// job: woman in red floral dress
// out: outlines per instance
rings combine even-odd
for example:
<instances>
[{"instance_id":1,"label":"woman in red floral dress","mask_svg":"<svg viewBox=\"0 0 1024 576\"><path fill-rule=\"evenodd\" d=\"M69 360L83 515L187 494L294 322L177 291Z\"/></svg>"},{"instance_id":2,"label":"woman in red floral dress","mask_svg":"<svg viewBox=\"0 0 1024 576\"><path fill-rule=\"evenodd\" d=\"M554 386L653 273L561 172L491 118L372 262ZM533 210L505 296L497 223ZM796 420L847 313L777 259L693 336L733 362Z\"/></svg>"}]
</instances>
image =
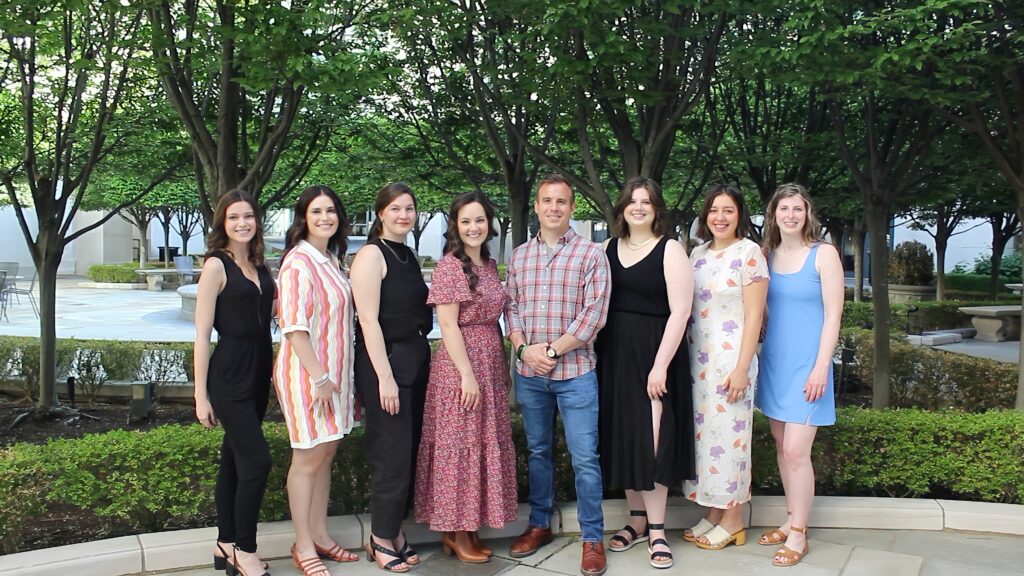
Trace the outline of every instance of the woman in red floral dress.
<instances>
[{"instance_id":1,"label":"woman in red floral dress","mask_svg":"<svg viewBox=\"0 0 1024 576\"><path fill-rule=\"evenodd\" d=\"M414 507L416 520L443 534L443 550L466 562L487 562L492 552L478 540L477 531L481 525L499 528L517 518L516 468L507 395L508 370L498 321L504 307L506 297L485 242L493 237L494 209L484 194L472 192L458 196L450 208L446 252L433 273L428 304L435 305L443 339L432 360L418 460Z\"/></svg>"}]
</instances>

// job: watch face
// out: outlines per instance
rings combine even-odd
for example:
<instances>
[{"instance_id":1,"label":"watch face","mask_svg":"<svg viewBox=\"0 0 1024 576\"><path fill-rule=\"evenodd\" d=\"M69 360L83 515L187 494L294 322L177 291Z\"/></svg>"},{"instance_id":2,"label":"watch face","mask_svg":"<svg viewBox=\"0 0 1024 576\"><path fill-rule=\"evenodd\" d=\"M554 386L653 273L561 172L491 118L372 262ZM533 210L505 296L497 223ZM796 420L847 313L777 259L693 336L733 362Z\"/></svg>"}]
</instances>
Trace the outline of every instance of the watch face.
<instances>
[{"instance_id":1,"label":"watch face","mask_svg":"<svg viewBox=\"0 0 1024 576\"><path fill-rule=\"evenodd\" d=\"M548 358L552 358L553 359L557 357L556 353L554 349L550 347L549 346L546 350L546 354Z\"/></svg>"}]
</instances>

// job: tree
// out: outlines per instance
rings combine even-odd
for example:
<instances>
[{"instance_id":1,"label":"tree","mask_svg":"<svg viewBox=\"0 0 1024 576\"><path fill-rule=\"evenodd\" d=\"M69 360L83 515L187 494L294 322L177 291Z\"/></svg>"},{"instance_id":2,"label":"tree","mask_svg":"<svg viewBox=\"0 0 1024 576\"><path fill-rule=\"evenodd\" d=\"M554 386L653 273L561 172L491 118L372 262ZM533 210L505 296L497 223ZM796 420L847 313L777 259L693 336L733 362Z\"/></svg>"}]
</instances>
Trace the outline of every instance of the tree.
<instances>
[{"instance_id":1,"label":"tree","mask_svg":"<svg viewBox=\"0 0 1024 576\"><path fill-rule=\"evenodd\" d=\"M142 28L143 14L137 6L106 0L42 2L28 1L6 5L0 16L0 27L4 32L2 52L5 66L0 78L0 94L16 94L20 121L0 132L0 180L13 206L38 274L40 319L40 393L37 407L42 413L57 406L55 332L56 274L65 246L111 218L116 210L90 225L73 230L73 221L80 208L95 168L112 156L135 129L130 103L145 101L143 69L138 68L144 59L136 42ZM28 224L34 213L36 233ZM6 111L12 103L2 96ZM23 200L21 189L30 201Z\"/></svg>"},{"instance_id":2,"label":"tree","mask_svg":"<svg viewBox=\"0 0 1024 576\"><path fill-rule=\"evenodd\" d=\"M151 28L151 48L157 59L159 76L164 91L191 143L201 210L208 225L217 202L226 191L240 187L253 193L264 207L271 206L294 191L318 155L345 104L352 102L352 95L365 79L360 77L359 54L351 50L356 22L363 17L367 5L357 1L338 4L321 0L298 3L250 3L243 6L227 0L200 2L192 0L148 0L145 5ZM271 183L278 165L291 149L293 153L285 174L276 178L279 184L267 194L263 190Z\"/></svg>"}]
</instances>

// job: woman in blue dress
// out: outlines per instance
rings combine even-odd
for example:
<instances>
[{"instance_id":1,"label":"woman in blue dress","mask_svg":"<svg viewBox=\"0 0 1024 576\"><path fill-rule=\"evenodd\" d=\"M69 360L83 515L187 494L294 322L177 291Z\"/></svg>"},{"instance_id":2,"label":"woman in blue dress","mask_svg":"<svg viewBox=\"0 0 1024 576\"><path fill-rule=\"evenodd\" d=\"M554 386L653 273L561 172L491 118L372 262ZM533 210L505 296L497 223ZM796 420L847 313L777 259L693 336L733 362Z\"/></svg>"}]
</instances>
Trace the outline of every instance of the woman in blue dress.
<instances>
[{"instance_id":1,"label":"woman in blue dress","mask_svg":"<svg viewBox=\"0 0 1024 576\"><path fill-rule=\"evenodd\" d=\"M777 189L767 207L763 247L772 279L768 289L766 330L760 358L760 376L754 404L770 419L771 431L776 443L777 459L789 513L786 522L780 527L764 533L757 543L768 546L783 545L774 555L772 563L778 567L797 564L808 551L806 528L813 501L815 485L811 451L817 427L835 424L832 360L839 333L844 297L844 276L839 254L831 244L822 242L811 199L803 186L788 182Z\"/></svg>"}]
</instances>

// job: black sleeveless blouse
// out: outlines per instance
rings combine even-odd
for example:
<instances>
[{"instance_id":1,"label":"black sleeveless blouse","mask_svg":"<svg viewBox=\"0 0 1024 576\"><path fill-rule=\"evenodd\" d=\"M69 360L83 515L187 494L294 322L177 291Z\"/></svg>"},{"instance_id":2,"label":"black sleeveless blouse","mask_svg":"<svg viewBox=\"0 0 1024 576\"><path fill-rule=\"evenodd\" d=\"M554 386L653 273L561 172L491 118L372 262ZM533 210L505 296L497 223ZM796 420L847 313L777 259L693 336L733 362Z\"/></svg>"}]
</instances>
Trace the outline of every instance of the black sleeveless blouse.
<instances>
[{"instance_id":1,"label":"black sleeveless blouse","mask_svg":"<svg viewBox=\"0 0 1024 576\"><path fill-rule=\"evenodd\" d=\"M644 258L628 268L624 267L618 257L618 237L609 242L606 251L610 266L612 288L609 303L609 310L665 317L671 314L665 280L664 259L665 248L669 239L667 236L661 238L655 248Z\"/></svg>"}]
</instances>

